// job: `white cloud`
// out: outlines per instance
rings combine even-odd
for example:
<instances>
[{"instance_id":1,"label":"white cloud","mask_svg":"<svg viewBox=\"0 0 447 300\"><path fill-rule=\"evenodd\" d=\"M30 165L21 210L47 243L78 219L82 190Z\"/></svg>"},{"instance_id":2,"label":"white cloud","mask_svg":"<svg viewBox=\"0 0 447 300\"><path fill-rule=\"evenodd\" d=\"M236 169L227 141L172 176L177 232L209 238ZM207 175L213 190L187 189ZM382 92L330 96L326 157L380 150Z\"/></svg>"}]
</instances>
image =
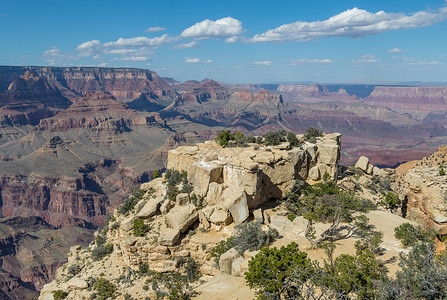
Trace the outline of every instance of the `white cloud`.
<instances>
[{"instance_id":1,"label":"white cloud","mask_svg":"<svg viewBox=\"0 0 447 300\"><path fill-rule=\"evenodd\" d=\"M380 60L376 58L373 54L368 54L361 57L361 58L357 60L356 60L351 61L355 64L369 64L378 63Z\"/></svg>"},{"instance_id":2,"label":"white cloud","mask_svg":"<svg viewBox=\"0 0 447 300\"><path fill-rule=\"evenodd\" d=\"M150 56L123 56L125 57L115 58L114 59L114 60L119 61L130 61L139 62L148 61L150 58Z\"/></svg>"},{"instance_id":3,"label":"white cloud","mask_svg":"<svg viewBox=\"0 0 447 300\"><path fill-rule=\"evenodd\" d=\"M290 59L290 65L305 64L327 64L332 63L335 61L332 59Z\"/></svg>"},{"instance_id":4,"label":"white cloud","mask_svg":"<svg viewBox=\"0 0 447 300\"><path fill-rule=\"evenodd\" d=\"M120 38L114 42L108 42L104 44L104 47L111 48L126 48L139 47L146 46L144 47L152 46L150 47L156 46L160 46L174 41L177 39L169 37L167 34L161 35L163 36L152 38L142 37L126 38L128 39Z\"/></svg>"},{"instance_id":5,"label":"white cloud","mask_svg":"<svg viewBox=\"0 0 447 300\"><path fill-rule=\"evenodd\" d=\"M252 64L256 65L271 66L272 62L270 61L255 61L250 64Z\"/></svg>"},{"instance_id":6,"label":"white cloud","mask_svg":"<svg viewBox=\"0 0 447 300\"><path fill-rule=\"evenodd\" d=\"M68 64L70 60L74 60L79 59L69 53L67 53L63 52L56 48L55 48L48 50L43 53L42 58L45 62L52 66L57 65L66 65Z\"/></svg>"},{"instance_id":7,"label":"white cloud","mask_svg":"<svg viewBox=\"0 0 447 300\"><path fill-rule=\"evenodd\" d=\"M402 13L387 13L383 11L373 13L354 7L323 21L307 22L300 21L282 25L274 29L269 30L264 33L253 36L248 42L286 42L291 41L304 42L320 38L339 37L361 38L370 35L374 35L393 30L401 30L413 28L429 26L447 19L447 7L444 7L435 12L421 11L409 15Z\"/></svg>"},{"instance_id":8,"label":"white cloud","mask_svg":"<svg viewBox=\"0 0 447 300\"><path fill-rule=\"evenodd\" d=\"M212 63L212 60L210 59L206 60L202 60L198 58L190 58L186 57L185 59L185 63L192 64L205 64Z\"/></svg>"},{"instance_id":9,"label":"white cloud","mask_svg":"<svg viewBox=\"0 0 447 300\"><path fill-rule=\"evenodd\" d=\"M162 27L150 27L146 29L143 31L150 32L158 32L166 30L166 28Z\"/></svg>"},{"instance_id":10,"label":"white cloud","mask_svg":"<svg viewBox=\"0 0 447 300\"><path fill-rule=\"evenodd\" d=\"M405 52L401 49L396 47L397 48L390 49L389 52L392 53L400 53Z\"/></svg>"},{"instance_id":11,"label":"white cloud","mask_svg":"<svg viewBox=\"0 0 447 300\"><path fill-rule=\"evenodd\" d=\"M242 31L242 23L238 20L231 17L227 17L214 21L207 19L201 22L199 22L183 31L180 36L184 38L197 38L201 39L214 38L228 38L226 42L232 42L236 40L238 35L240 35Z\"/></svg>"},{"instance_id":12,"label":"white cloud","mask_svg":"<svg viewBox=\"0 0 447 300\"><path fill-rule=\"evenodd\" d=\"M99 40L92 40L83 43L76 47L75 51L77 51L81 53L79 55L82 57L87 57L95 54L101 51L101 44Z\"/></svg>"},{"instance_id":13,"label":"white cloud","mask_svg":"<svg viewBox=\"0 0 447 300\"><path fill-rule=\"evenodd\" d=\"M188 43L184 43L176 45L175 45L171 48L177 50L183 49L196 48L200 47L199 43L196 41L192 41Z\"/></svg>"}]
</instances>

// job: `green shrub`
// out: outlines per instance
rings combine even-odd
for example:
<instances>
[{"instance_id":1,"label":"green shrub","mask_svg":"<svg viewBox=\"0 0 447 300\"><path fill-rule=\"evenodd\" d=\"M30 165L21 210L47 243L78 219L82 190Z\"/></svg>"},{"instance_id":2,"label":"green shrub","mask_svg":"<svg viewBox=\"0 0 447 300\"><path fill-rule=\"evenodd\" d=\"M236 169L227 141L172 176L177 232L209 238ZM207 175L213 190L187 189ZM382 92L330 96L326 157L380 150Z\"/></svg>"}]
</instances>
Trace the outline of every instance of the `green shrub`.
<instances>
[{"instance_id":1,"label":"green shrub","mask_svg":"<svg viewBox=\"0 0 447 300\"><path fill-rule=\"evenodd\" d=\"M97 246L101 246L104 245L107 240L106 236L99 234L98 234L95 239L95 242Z\"/></svg>"},{"instance_id":2,"label":"green shrub","mask_svg":"<svg viewBox=\"0 0 447 300\"><path fill-rule=\"evenodd\" d=\"M215 247L211 250L211 256L215 258L216 263L218 263L222 254L223 254L229 250L234 247L235 243L234 245L233 237L231 237L226 240L222 241Z\"/></svg>"},{"instance_id":3,"label":"green shrub","mask_svg":"<svg viewBox=\"0 0 447 300\"><path fill-rule=\"evenodd\" d=\"M231 130L223 130L219 132L218 135L215 140L220 146L227 146L229 141L232 140L234 140L235 136L229 131Z\"/></svg>"},{"instance_id":4,"label":"green shrub","mask_svg":"<svg viewBox=\"0 0 447 300\"><path fill-rule=\"evenodd\" d=\"M284 246L279 249L275 247L271 248L266 247L261 249L259 253L249 261L249 269L245 274L245 278L248 286L252 289L257 289L256 293L259 299L300 299L297 290L297 285L304 282L310 277L313 272L313 266L306 253L300 251L297 244L293 242L284 248ZM296 271L301 271L297 279ZM295 278L296 281L292 282Z\"/></svg>"},{"instance_id":5,"label":"green shrub","mask_svg":"<svg viewBox=\"0 0 447 300\"><path fill-rule=\"evenodd\" d=\"M442 165L439 167L439 176L445 176L445 171Z\"/></svg>"},{"instance_id":6,"label":"green shrub","mask_svg":"<svg viewBox=\"0 0 447 300\"><path fill-rule=\"evenodd\" d=\"M145 235L148 230L148 227L141 218L136 218L133 223L133 234L136 236L141 237Z\"/></svg>"},{"instance_id":7,"label":"green shrub","mask_svg":"<svg viewBox=\"0 0 447 300\"><path fill-rule=\"evenodd\" d=\"M153 177L152 175L153 179L155 179L160 177L160 172L158 169L153 172Z\"/></svg>"},{"instance_id":8,"label":"green shrub","mask_svg":"<svg viewBox=\"0 0 447 300\"><path fill-rule=\"evenodd\" d=\"M263 134L263 144L267 146L271 145L276 146L274 145L278 145L282 142L285 142L286 140L285 135L286 137L287 132L283 130L280 130L275 132L271 131L267 132L268 133Z\"/></svg>"},{"instance_id":9,"label":"green shrub","mask_svg":"<svg viewBox=\"0 0 447 300\"><path fill-rule=\"evenodd\" d=\"M428 242L434 239L435 233L430 231L426 231L419 226L415 226L409 223L404 223L394 229L395 237L400 240L405 247L412 246L418 242Z\"/></svg>"},{"instance_id":10,"label":"green shrub","mask_svg":"<svg viewBox=\"0 0 447 300\"><path fill-rule=\"evenodd\" d=\"M312 127L309 127L304 134L304 138L307 142L308 141L314 138L319 137L323 135L322 131Z\"/></svg>"},{"instance_id":11,"label":"green shrub","mask_svg":"<svg viewBox=\"0 0 447 300\"><path fill-rule=\"evenodd\" d=\"M287 140L290 144L292 147L297 146L299 145L299 141L295 134L291 132L288 132L286 136Z\"/></svg>"},{"instance_id":12,"label":"green shrub","mask_svg":"<svg viewBox=\"0 0 447 300\"><path fill-rule=\"evenodd\" d=\"M185 267L185 273L186 277L189 282L193 282L199 279L201 275L200 269L200 265L193 259L192 258L188 258Z\"/></svg>"},{"instance_id":13,"label":"green shrub","mask_svg":"<svg viewBox=\"0 0 447 300\"><path fill-rule=\"evenodd\" d=\"M392 192L388 192L386 195L385 199L381 204L386 206L392 212L393 209L397 208L400 203L400 200L398 195Z\"/></svg>"},{"instance_id":14,"label":"green shrub","mask_svg":"<svg viewBox=\"0 0 447 300\"><path fill-rule=\"evenodd\" d=\"M139 201L140 199L131 196L131 197L124 199L123 203L121 205L118 209L118 212L123 215L127 215L135 206Z\"/></svg>"},{"instance_id":15,"label":"green shrub","mask_svg":"<svg viewBox=\"0 0 447 300\"><path fill-rule=\"evenodd\" d=\"M72 264L74 265L70 265L67 270L67 273L74 276L78 274L81 270L80 266L76 265L78 264Z\"/></svg>"},{"instance_id":16,"label":"green shrub","mask_svg":"<svg viewBox=\"0 0 447 300\"><path fill-rule=\"evenodd\" d=\"M293 222L296 217L296 215L294 214L291 214L287 215L287 218L291 221Z\"/></svg>"},{"instance_id":17,"label":"green shrub","mask_svg":"<svg viewBox=\"0 0 447 300\"><path fill-rule=\"evenodd\" d=\"M100 297L97 299L104 300L110 297L110 298L114 298L115 294L116 286L104 278L99 278L94 284L94 289L96 292L97 297Z\"/></svg>"},{"instance_id":18,"label":"green shrub","mask_svg":"<svg viewBox=\"0 0 447 300\"><path fill-rule=\"evenodd\" d=\"M235 227L235 234L233 240L234 246L237 251L242 255L246 250L253 251L258 250L265 246L269 245L277 236L278 238L278 233L276 229L269 228L267 231L262 230L260 222L248 222L240 224Z\"/></svg>"},{"instance_id":19,"label":"green shrub","mask_svg":"<svg viewBox=\"0 0 447 300\"><path fill-rule=\"evenodd\" d=\"M99 260L103 259L106 256L113 252L113 244L110 243L105 245L96 247L91 253L91 258L96 261Z\"/></svg>"},{"instance_id":20,"label":"green shrub","mask_svg":"<svg viewBox=\"0 0 447 300\"><path fill-rule=\"evenodd\" d=\"M54 291L53 294L53 299L56 300L60 300L64 299L68 296L68 292L66 292L62 290L59 289L59 290Z\"/></svg>"}]
</instances>

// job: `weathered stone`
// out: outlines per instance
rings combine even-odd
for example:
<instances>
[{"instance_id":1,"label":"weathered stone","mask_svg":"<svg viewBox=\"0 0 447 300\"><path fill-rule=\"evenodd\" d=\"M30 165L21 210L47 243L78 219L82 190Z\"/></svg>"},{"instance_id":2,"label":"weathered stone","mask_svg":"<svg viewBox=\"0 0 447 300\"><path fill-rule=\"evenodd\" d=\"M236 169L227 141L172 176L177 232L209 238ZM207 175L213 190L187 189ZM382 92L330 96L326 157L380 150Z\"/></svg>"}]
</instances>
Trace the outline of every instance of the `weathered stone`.
<instances>
[{"instance_id":1,"label":"weathered stone","mask_svg":"<svg viewBox=\"0 0 447 300\"><path fill-rule=\"evenodd\" d=\"M122 221L121 222L120 227L121 225L122 230L127 231L128 231L132 228L133 224L133 222L136 217L135 215L132 215L126 218Z\"/></svg>"},{"instance_id":2,"label":"weathered stone","mask_svg":"<svg viewBox=\"0 0 447 300\"><path fill-rule=\"evenodd\" d=\"M245 260L241 257L239 257L235 259L232 264L232 268L231 273L232 275L236 275L241 273L241 265L244 261Z\"/></svg>"},{"instance_id":3,"label":"weathered stone","mask_svg":"<svg viewBox=\"0 0 447 300\"><path fill-rule=\"evenodd\" d=\"M309 179L316 181L320 180L321 176L320 175L320 171L318 166L316 166L312 167L309 171L308 176Z\"/></svg>"},{"instance_id":4,"label":"weathered stone","mask_svg":"<svg viewBox=\"0 0 447 300\"><path fill-rule=\"evenodd\" d=\"M320 163L330 165L335 164L338 162L340 155L340 147L337 143L333 143L325 141L326 142L317 143L318 151L318 155L317 162Z\"/></svg>"},{"instance_id":5,"label":"weathered stone","mask_svg":"<svg viewBox=\"0 0 447 300\"><path fill-rule=\"evenodd\" d=\"M241 257L235 248L232 248L223 254L222 254L219 260L219 266L221 273L223 273L231 275L232 273L232 265L235 260L240 257Z\"/></svg>"},{"instance_id":6,"label":"weathered stone","mask_svg":"<svg viewBox=\"0 0 447 300\"><path fill-rule=\"evenodd\" d=\"M375 166L374 165L372 172L373 175L376 175L382 177L387 176L388 174L387 172Z\"/></svg>"},{"instance_id":7,"label":"weathered stone","mask_svg":"<svg viewBox=\"0 0 447 300\"><path fill-rule=\"evenodd\" d=\"M361 156L355 164L354 167L360 169L365 172L368 170L369 163L369 159L367 157L363 156Z\"/></svg>"},{"instance_id":8,"label":"weathered stone","mask_svg":"<svg viewBox=\"0 0 447 300\"><path fill-rule=\"evenodd\" d=\"M173 272L178 270L177 267L177 262L172 260L163 260L156 263L152 263L151 266L151 270L162 273Z\"/></svg>"},{"instance_id":9,"label":"weathered stone","mask_svg":"<svg viewBox=\"0 0 447 300\"><path fill-rule=\"evenodd\" d=\"M264 221L263 213L261 208L254 210L253 213L254 217L256 222L258 222L262 224Z\"/></svg>"},{"instance_id":10,"label":"weathered stone","mask_svg":"<svg viewBox=\"0 0 447 300\"><path fill-rule=\"evenodd\" d=\"M258 163L269 164L273 163L274 159L274 154L273 156L272 152L268 152L262 151L264 152L260 152L254 157L254 161Z\"/></svg>"},{"instance_id":11,"label":"weathered stone","mask_svg":"<svg viewBox=\"0 0 447 300\"><path fill-rule=\"evenodd\" d=\"M211 215L209 219L211 223L218 225L226 225L230 224L232 219L231 217L226 210L222 209L216 209Z\"/></svg>"},{"instance_id":12,"label":"weathered stone","mask_svg":"<svg viewBox=\"0 0 447 300\"><path fill-rule=\"evenodd\" d=\"M209 185L208 190L206 197L206 202L207 200L208 205L215 205L221 203L223 200L223 194L222 196L223 189L222 184L219 184L215 182L211 182Z\"/></svg>"},{"instance_id":13,"label":"weathered stone","mask_svg":"<svg viewBox=\"0 0 447 300\"><path fill-rule=\"evenodd\" d=\"M447 216L445 216L438 214L433 214L433 221L435 221L437 223L447 223Z\"/></svg>"},{"instance_id":14,"label":"weathered stone","mask_svg":"<svg viewBox=\"0 0 447 300\"><path fill-rule=\"evenodd\" d=\"M161 232L159 237L158 240L159 244L165 246L173 246L178 240L180 236L180 230L178 229L174 229L170 228Z\"/></svg>"},{"instance_id":15,"label":"weathered stone","mask_svg":"<svg viewBox=\"0 0 447 300\"><path fill-rule=\"evenodd\" d=\"M170 200L168 199L166 200L162 203L160 207L160 211L163 215L168 213L169 212L171 208L173 208L175 204Z\"/></svg>"},{"instance_id":16,"label":"weathered stone","mask_svg":"<svg viewBox=\"0 0 447 300\"><path fill-rule=\"evenodd\" d=\"M166 216L171 225L176 229L177 229L182 233L188 229L188 227L192 225L198 218L198 212L196 211L196 207L192 204L186 204L188 205L174 207Z\"/></svg>"},{"instance_id":17,"label":"weathered stone","mask_svg":"<svg viewBox=\"0 0 447 300\"><path fill-rule=\"evenodd\" d=\"M269 213L266 211L263 212L264 219L264 223L266 224L270 224L270 219L271 221Z\"/></svg>"},{"instance_id":18,"label":"weathered stone","mask_svg":"<svg viewBox=\"0 0 447 300\"><path fill-rule=\"evenodd\" d=\"M207 195L209 184L212 182L218 182L222 175L223 166L219 163L199 161L194 164L195 169L196 167L195 174L193 184L195 186L195 190L198 195L203 197Z\"/></svg>"},{"instance_id":19,"label":"weathered stone","mask_svg":"<svg viewBox=\"0 0 447 300\"><path fill-rule=\"evenodd\" d=\"M246 193L238 186L231 185L223 192L225 201L224 204L225 208L229 210L233 219L236 224L240 224L248 218L249 214L249 209L248 209Z\"/></svg>"},{"instance_id":20,"label":"weathered stone","mask_svg":"<svg viewBox=\"0 0 447 300\"><path fill-rule=\"evenodd\" d=\"M375 167L371 164L369 164L367 169L366 172L368 174L372 174L373 172L373 167Z\"/></svg>"},{"instance_id":21,"label":"weathered stone","mask_svg":"<svg viewBox=\"0 0 447 300\"><path fill-rule=\"evenodd\" d=\"M149 218L156 214L157 210L162 199L158 198L150 198L143 207L137 215L137 217L142 218Z\"/></svg>"},{"instance_id":22,"label":"weathered stone","mask_svg":"<svg viewBox=\"0 0 447 300\"><path fill-rule=\"evenodd\" d=\"M67 283L67 287L70 289L74 289L81 290L86 289L88 288L88 284L86 281L76 277L72 277Z\"/></svg>"},{"instance_id":23,"label":"weathered stone","mask_svg":"<svg viewBox=\"0 0 447 300\"><path fill-rule=\"evenodd\" d=\"M176 205L185 205L189 203L190 201L189 195L186 193L181 193L176 196Z\"/></svg>"},{"instance_id":24,"label":"weathered stone","mask_svg":"<svg viewBox=\"0 0 447 300\"><path fill-rule=\"evenodd\" d=\"M199 210L198 213L199 217L199 221L202 226L206 229L210 228L210 222L209 222L207 217L205 215L202 210Z\"/></svg>"}]
</instances>

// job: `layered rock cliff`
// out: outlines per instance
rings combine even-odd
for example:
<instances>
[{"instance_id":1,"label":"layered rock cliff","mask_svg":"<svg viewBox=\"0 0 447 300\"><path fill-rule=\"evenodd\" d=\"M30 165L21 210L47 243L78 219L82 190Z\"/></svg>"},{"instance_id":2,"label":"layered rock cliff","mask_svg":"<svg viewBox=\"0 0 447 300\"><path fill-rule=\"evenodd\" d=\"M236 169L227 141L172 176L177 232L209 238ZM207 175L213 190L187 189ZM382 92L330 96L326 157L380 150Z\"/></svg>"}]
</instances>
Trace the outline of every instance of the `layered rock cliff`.
<instances>
[{"instance_id":1,"label":"layered rock cliff","mask_svg":"<svg viewBox=\"0 0 447 300\"><path fill-rule=\"evenodd\" d=\"M396 171L400 189L403 195L402 214L410 218L418 221L426 226L434 229L438 232L443 235L447 234L447 176L441 170L447 169L447 146L442 146L435 153L420 160L409 162L398 167Z\"/></svg>"}]
</instances>

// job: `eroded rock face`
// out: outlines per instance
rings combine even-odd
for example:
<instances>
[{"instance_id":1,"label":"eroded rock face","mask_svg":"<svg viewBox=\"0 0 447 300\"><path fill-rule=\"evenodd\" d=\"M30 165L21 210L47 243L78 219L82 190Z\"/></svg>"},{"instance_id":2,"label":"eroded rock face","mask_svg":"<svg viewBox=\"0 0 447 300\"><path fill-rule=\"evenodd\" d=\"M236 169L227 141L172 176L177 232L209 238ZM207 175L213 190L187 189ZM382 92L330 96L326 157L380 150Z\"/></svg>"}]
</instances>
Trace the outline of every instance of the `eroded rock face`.
<instances>
[{"instance_id":1,"label":"eroded rock face","mask_svg":"<svg viewBox=\"0 0 447 300\"><path fill-rule=\"evenodd\" d=\"M410 162L406 165L400 166L397 170L398 175L397 179L400 183L401 189L404 195L402 215L420 222L439 231L440 234L447 234L447 175L440 176L440 165L445 159L447 155L447 147L443 146L434 154L419 161ZM405 169L409 169L404 172L400 172Z\"/></svg>"},{"instance_id":2,"label":"eroded rock face","mask_svg":"<svg viewBox=\"0 0 447 300\"><path fill-rule=\"evenodd\" d=\"M284 143L277 146L262 147L254 146L243 148L222 148L213 141L209 141L193 146L185 146L169 151L167 168L187 171L189 181L194 187L194 194L204 198L209 207L214 207L221 212L204 213L208 221L216 225L228 222L225 211L230 214L234 222L238 225L249 217L249 209L255 208L270 199L283 197L297 179L318 181L327 173L331 178L335 177L340 156L340 134L327 134L323 137L318 138L315 144L305 142L302 146L291 149L289 143Z\"/></svg>"}]
</instances>

